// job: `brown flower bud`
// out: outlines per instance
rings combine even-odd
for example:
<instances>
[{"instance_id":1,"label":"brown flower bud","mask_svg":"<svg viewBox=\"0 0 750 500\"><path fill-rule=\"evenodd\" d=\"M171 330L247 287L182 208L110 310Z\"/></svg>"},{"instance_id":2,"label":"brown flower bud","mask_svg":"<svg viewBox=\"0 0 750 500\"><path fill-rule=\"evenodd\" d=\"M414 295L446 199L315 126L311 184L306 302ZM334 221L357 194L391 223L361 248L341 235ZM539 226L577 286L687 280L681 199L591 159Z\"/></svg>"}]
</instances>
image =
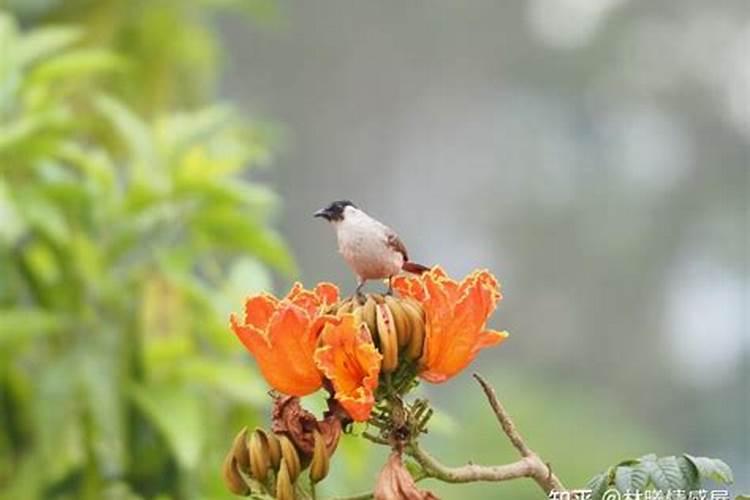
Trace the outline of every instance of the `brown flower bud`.
<instances>
[{"instance_id":1,"label":"brown flower bud","mask_svg":"<svg viewBox=\"0 0 750 500\"><path fill-rule=\"evenodd\" d=\"M293 480L290 475L287 465L286 460L282 459L277 476L276 487L276 500L295 500Z\"/></svg>"},{"instance_id":2,"label":"brown flower bud","mask_svg":"<svg viewBox=\"0 0 750 500\"><path fill-rule=\"evenodd\" d=\"M251 434L249 446L249 451L250 473L253 478L261 482L265 482L271 464L268 440L265 433L262 429L257 429Z\"/></svg>"},{"instance_id":3,"label":"brown flower bud","mask_svg":"<svg viewBox=\"0 0 750 500\"><path fill-rule=\"evenodd\" d=\"M327 476L329 469L330 458L325 445L324 439L320 432L314 431L315 442L313 455L309 473L310 479L313 484L319 482Z\"/></svg>"},{"instance_id":4,"label":"brown flower bud","mask_svg":"<svg viewBox=\"0 0 750 500\"><path fill-rule=\"evenodd\" d=\"M280 464L281 456L281 451L279 439L277 435L272 432L267 435L268 441L269 452L269 456L271 463L271 467L275 470L279 469Z\"/></svg>"},{"instance_id":5,"label":"brown flower bud","mask_svg":"<svg viewBox=\"0 0 750 500\"><path fill-rule=\"evenodd\" d=\"M281 454L282 458L281 463L281 467L285 467L288 475L292 481L295 481L301 471L301 465L299 456L296 448L289 438L285 435L281 435L279 438Z\"/></svg>"},{"instance_id":6,"label":"brown flower bud","mask_svg":"<svg viewBox=\"0 0 750 500\"><path fill-rule=\"evenodd\" d=\"M420 357L422 353L425 336L425 315L420 305L412 299L402 299L402 306L411 324L412 334L406 351L408 359L414 360Z\"/></svg>"},{"instance_id":7,"label":"brown flower bud","mask_svg":"<svg viewBox=\"0 0 750 500\"><path fill-rule=\"evenodd\" d=\"M239 470L245 473L249 472L249 456L247 444L247 427L244 427L236 436L233 442L231 453L237 461L237 466Z\"/></svg>"},{"instance_id":8,"label":"brown flower bud","mask_svg":"<svg viewBox=\"0 0 750 500\"><path fill-rule=\"evenodd\" d=\"M238 463L233 453L233 449L226 456L222 468L222 478L229 491L236 495L246 496L250 493L250 489L237 469Z\"/></svg>"},{"instance_id":9,"label":"brown flower bud","mask_svg":"<svg viewBox=\"0 0 750 500\"><path fill-rule=\"evenodd\" d=\"M379 349L383 357L381 368L382 372L389 373L394 372L398 365L398 335L392 311L384 304L377 304L376 309L376 316L377 330L379 341Z\"/></svg>"}]
</instances>

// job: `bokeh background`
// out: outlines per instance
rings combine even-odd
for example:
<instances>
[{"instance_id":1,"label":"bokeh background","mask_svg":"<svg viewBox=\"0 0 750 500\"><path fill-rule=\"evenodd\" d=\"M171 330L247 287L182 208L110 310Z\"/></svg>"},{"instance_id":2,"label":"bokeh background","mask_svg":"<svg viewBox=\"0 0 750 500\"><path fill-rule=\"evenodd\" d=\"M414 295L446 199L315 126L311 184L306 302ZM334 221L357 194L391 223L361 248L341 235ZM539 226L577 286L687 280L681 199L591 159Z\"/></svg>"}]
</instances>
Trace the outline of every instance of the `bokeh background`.
<instances>
[{"instance_id":1,"label":"bokeh background","mask_svg":"<svg viewBox=\"0 0 750 500\"><path fill-rule=\"evenodd\" d=\"M491 323L512 333L505 345L483 353L474 367L491 381L525 436L567 485L579 486L612 463L645 453L715 455L733 466L736 493L750 489L750 4L745 0L691 0L365 1L167 0L0 0L0 497L5 498L228 498L217 476L222 458L237 428L266 423L268 404L263 380L226 327L226 318L247 293L267 288L283 293L293 279L335 281L347 292L355 282L335 250L334 232L310 214L331 200L347 198L398 230L415 261L443 266L455 276L486 266L501 279L505 297ZM467 372L445 384L420 388L440 409L425 444L446 463L499 463L516 458ZM344 439L323 493L350 494L369 489L385 455L354 436ZM531 482L450 486L427 481L425 485L448 498L539 498Z\"/></svg>"}]
</instances>

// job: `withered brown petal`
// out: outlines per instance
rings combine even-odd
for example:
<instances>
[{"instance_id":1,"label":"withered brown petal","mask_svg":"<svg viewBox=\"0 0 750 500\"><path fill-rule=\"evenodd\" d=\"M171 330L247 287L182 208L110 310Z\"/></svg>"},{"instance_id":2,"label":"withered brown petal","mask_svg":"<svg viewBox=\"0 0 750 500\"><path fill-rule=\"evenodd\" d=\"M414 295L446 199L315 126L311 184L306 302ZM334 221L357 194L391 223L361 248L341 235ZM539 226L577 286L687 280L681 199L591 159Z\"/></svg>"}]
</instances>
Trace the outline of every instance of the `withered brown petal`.
<instances>
[{"instance_id":1,"label":"withered brown petal","mask_svg":"<svg viewBox=\"0 0 750 500\"><path fill-rule=\"evenodd\" d=\"M397 451L393 451L385 464L378 477L374 492L374 500L439 500L439 498L429 491L423 491L418 489L414 480L402 462L401 453Z\"/></svg>"},{"instance_id":2,"label":"withered brown petal","mask_svg":"<svg viewBox=\"0 0 750 500\"><path fill-rule=\"evenodd\" d=\"M314 431L320 431L330 456L336 449L342 430L342 425L338 414L328 414L323 420L318 421L313 414L301 407L300 401L298 397L282 395L275 399L272 411L272 431L277 434L284 434L292 441L304 460L308 460L312 457L315 443Z\"/></svg>"}]
</instances>

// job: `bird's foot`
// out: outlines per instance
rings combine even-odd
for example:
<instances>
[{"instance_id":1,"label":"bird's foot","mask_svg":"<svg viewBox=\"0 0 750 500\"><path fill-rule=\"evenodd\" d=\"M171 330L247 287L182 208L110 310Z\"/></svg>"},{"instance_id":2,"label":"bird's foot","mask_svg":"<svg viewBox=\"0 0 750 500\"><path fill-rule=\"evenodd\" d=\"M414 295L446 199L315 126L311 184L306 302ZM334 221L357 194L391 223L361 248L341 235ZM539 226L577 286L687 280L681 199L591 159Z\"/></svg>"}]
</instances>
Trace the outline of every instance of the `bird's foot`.
<instances>
[{"instance_id":1,"label":"bird's foot","mask_svg":"<svg viewBox=\"0 0 750 500\"><path fill-rule=\"evenodd\" d=\"M356 298L359 303L362 304L365 302L366 298L365 294L362 291L363 285L364 287L364 282L360 283L359 283L355 290L353 297Z\"/></svg>"}]
</instances>

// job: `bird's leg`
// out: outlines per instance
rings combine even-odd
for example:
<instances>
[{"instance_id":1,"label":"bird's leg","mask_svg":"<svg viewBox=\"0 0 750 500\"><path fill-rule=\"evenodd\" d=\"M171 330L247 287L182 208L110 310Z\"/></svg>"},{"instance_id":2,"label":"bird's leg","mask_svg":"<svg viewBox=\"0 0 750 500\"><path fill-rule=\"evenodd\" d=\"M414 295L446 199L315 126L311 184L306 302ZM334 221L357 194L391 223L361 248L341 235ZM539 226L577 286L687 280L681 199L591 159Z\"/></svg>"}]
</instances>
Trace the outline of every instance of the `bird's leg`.
<instances>
[{"instance_id":1,"label":"bird's leg","mask_svg":"<svg viewBox=\"0 0 750 500\"><path fill-rule=\"evenodd\" d=\"M358 300L361 301L365 299L364 292L363 294L362 289L363 287L366 282L367 281L361 278L358 278L357 281L358 281L358 285L355 290L355 294Z\"/></svg>"},{"instance_id":2,"label":"bird's leg","mask_svg":"<svg viewBox=\"0 0 750 500\"><path fill-rule=\"evenodd\" d=\"M385 294L390 296L394 294L393 293L392 280L393 276L389 276L388 281L388 288Z\"/></svg>"}]
</instances>

